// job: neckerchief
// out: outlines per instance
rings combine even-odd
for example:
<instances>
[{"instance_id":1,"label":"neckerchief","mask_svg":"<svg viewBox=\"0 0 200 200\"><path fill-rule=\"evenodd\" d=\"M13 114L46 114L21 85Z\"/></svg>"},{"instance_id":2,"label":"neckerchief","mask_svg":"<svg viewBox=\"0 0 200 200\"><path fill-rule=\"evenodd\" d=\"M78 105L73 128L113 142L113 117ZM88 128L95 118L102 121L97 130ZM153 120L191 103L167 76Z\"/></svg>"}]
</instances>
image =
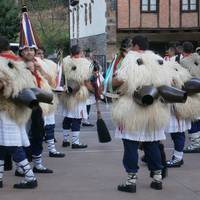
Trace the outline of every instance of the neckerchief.
<instances>
[{"instance_id":1,"label":"neckerchief","mask_svg":"<svg viewBox=\"0 0 200 200\"><path fill-rule=\"evenodd\" d=\"M6 53L0 53L0 56L14 61L20 61L21 59L21 58L13 53L9 52L4 52Z\"/></svg>"},{"instance_id":2,"label":"neckerchief","mask_svg":"<svg viewBox=\"0 0 200 200\"><path fill-rule=\"evenodd\" d=\"M37 84L38 87L41 88L41 83L42 79L40 75L39 74L37 69L34 69L33 75L35 76Z\"/></svg>"}]
</instances>

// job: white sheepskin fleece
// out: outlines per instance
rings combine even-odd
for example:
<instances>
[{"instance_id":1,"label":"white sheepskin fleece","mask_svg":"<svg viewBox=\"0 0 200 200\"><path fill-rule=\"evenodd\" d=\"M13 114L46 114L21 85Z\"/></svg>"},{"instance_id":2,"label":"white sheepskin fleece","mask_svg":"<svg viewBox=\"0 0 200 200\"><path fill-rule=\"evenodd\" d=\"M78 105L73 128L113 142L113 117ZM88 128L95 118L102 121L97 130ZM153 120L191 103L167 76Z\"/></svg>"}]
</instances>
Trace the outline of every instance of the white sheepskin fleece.
<instances>
[{"instance_id":1,"label":"white sheepskin fleece","mask_svg":"<svg viewBox=\"0 0 200 200\"><path fill-rule=\"evenodd\" d=\"M67 57L63 59L63 64L65 79L68 80L73 80L77 81L81 84L83 84L84 81L89 79L92 73L93 67L92 63L87 59L85 58L72 58L69 56L67 56ZM74 68L75 66L75 70L73 70Z\"/></svg>"},{"instance_id":2,"label":"white sheepskin fleece","mask_svg":"<svg viewBox=\"0 0 200 200\"><path fill-rule=\"evenodd\" d=\"M52 93L52 88L56 87L55 86L55 82L57 74L57 64L54 62L48 59L43 59L43 60L37 57L35 57L36 61L38 62L40 66L51 78L52 80L50 84L40 73L40 75L42 79L41 89L43 89L48 92ZM45 116L55 111L59 102L56 94L53 94L53 104L40 103L40 105L43 111L43 115Z\"/></svg>"},{"instance_id":3,"label":"white sheepskin fleece","mask_svg":"<svg viewBox=\"0 0 200 200\"><path fill-rule=\"evenodd\" d=\"M14 102L10 99L16 97L20 91L26 88L31 88L35 87L34 80L32 75L23 62L19 61L15 61L9 60L5 58L0 57L0 79L4 86L4 90L1 90L0 97L0 111L4 111L8 116L19 124L25 123L29 118L30 116L31 110L25 106L24 106L20 104L14 104Z\"/></svg>"},{"instance_id":4,"label":"white sheepskin fleece","mask_svg":"<svg viewBox=\"0 0 200 200\"><path fill-rule=\"evenodd\" d=\"M172 85L177 88L181 89L185 82L191 79L192 77L187 69L183 68L180 64L174 61L168 61L170 62L166 62L166 66L169 73L171 74L172 78Z\"/></svg>"},{"instance_id":5,"label":"white sheepskin fleece","mask_svg":"<svg viewBox=\"0 0 200 200\"><path fill-rule=\"evenodd\" d=\"M131 94L139 87L146 85L150 85L152 84L156 87L163 85L167 85L170 86L171 84L171 78L172 78L169 72L167 71L165 66L166 64L162 57L153 53L152 51L147 51L144 53L140 53L132 51L130 51L127 55L122 62L121 68L118 72L117 77L120 80L124 80L128 85L128 93ZM142 65L138 65L137 60L141 59L143 63ZM160 60L163 61L163 65L161 65L157 62Z\"/></svg>"},{"instance_id":6,"label":"white sheepskin fleece","mask_svg":"<svg viewBox=\"0 0 200 200\"><path fill-rule=\"evenodd\" d=\"M186 103L182 104L183 103L179 103L175 104L175 109L179 117L185 119L191 119L191 120L195 119L200 116L200 94L194 94L196 95L188 96ZM174 86L180 89L181 89L185 82L191 79L192 77L188 70L184 68L176 62L168 62L169 71L170 69L173 78L173 82Z\"/></svg>"},{"instance_id":7,"label":"white sheepskin fleece","mask_svg":"<svg viewBox=\"0 0 200 200\"><path fill-rule=\"evenodd\" d=\"M180 62L181 66L182 66L188 70L192 76L199 77L200 77L200 58L199 54L195 53L192 54L180 60Z\"/></svg>"},{"instance_id":8,"label":"white sheepskin fleece","mask_svg":"<svg viewBox=\"0 0 200 200\"><path fill-rule=\"evenodd\" d=\"M51 60L47 59L42 60L47 64L48 68L47 69L47 73L51 74L49 75L52 76L52 78L56 79L57 73L57 64Z\"/></svg>"},{"instance_id":9,"label":"white sheepskin fleece","mask_svg":"<svg viewBox=\"0 0 200 200\"><path fill-rule=\"evenodd\" d=\"M164 85L171 86L172 78L170 73L166 67L166 63L163 58L157 55L150 51L148 51L141 53L130 51L127 55L122 62L121 68L118 72L117 77L120 80L124 80L125 83L127 83L128 87L127 93L114 103L112 113L113 118L116 123L123 126L127 130L131 132L144 130L151 132L165 127L169 120L170 114L169 106L163 103L161 103L160 99L155 100L153 104L149 106L145 107L139 105L133 100L132 95L136 89L146 85L152 85L158 87ZM139 59L143 62L140 66L137 61ZM161 60L163 64L159 64Z\"/></svg>"},{"instance_id":10,"label":"white sheepskin fleece","mask_svg":"<svg viewBox=\"0 0 200 200\"><path fill-rule=\"evenodd\" d=\"M54 104L40 103L40 105L43 111L43 115L45 116L49 114L54 112L56 110L58 103L58 99L56 95L54 93L53 96L53 101L52 103ZM42 80L41 83L41 89L42 89L50 93L52 93L52 89L47 80L40 74Z\"/></svg>"},{"instance_id":11,"label":"white sheepskin fleece","mask_svg":"<svg viewBox=\"0 0 200 200\"><path fill-rule=\"evenodd\" d=\"M131 132L145 131L152 132L155 130L159 130L164 127L165 127L167 122L169 121L170 113L169 106L160 102L158 99L153 105L146 107L141 106L134 102L132 98L127 96L122 96L120 99L113 104L112 115L114 122L121 126L126 130L130 131Z\"/></svg>"},{"instance_id":12,"label":"white sheepskin fleece","mask_svg":"<svg viewBox=\"0 0 200 200\"><path fill-rule=\"evenodd\" d=\"M48 59L43 59L43 60L38 57L35 57L36 61L38 62L40 66L51 78L51 83L48 84L53 88L57 87L56 86L56 82L57 70L57 64L54 62Z\"/></svg>"},{"instance_id":13,"label":"white sheepskin fleece","mask_svg":"<svg viewBox=\"0 0 200 200\"><path fill-rule=\"evenodd\" d=\"M63 61L63 66L65 78L66 85L68 80L72 80L76 81L80 84L80 88L78 92L74 95L69 95L65 93L62 94L61 99L64 105L68 110L72 111L76 105L80 102L87 101L85 100L89 97L89 93L87 89L84 84L84 81L89 79L91 77L93 68L92 64L88 59L84 58L72 58L69 56L67 56Z\"/></svg>"}]
</instances>

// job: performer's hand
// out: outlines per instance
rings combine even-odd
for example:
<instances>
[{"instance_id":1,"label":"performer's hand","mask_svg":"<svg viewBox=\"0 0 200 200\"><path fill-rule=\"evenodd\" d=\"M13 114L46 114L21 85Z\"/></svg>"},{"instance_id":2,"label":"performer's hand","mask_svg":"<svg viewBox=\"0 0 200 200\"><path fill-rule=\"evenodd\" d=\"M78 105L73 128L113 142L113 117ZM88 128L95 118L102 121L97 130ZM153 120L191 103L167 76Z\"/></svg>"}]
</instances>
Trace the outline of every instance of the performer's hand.
<instances>
[{"instance_id":1,"label":"performer's hand","mask_svg":"<svg viewBox=\"0 0 200 200\"><path fill-rule=\"evenodd\" d=\"M101 85L100 86L99 90L102 95L104 89L104 85L103 84Z\"/></svg>"},{"instance_id":2,"label":"performer's hand","mask_svg":"<svg viewBox=\"0 0 200 200\"><path fill-rule=\"evenodd\" d=\"M27 68L32 72L34 72L34 63L32 61L28 61L26 64L27 64Z\"/></svg>"},{"instance_id":3,"label":"performer's hand","mask_svg":"<svg viewBox=\"0 0 200 200\"><path fill-rule=\"evenodd\" d=\"M36 69L40 70L41 68L38 62L34 62L34 65Z\"/></svg>"},{"instance_id":4,"label":"performer's hand","mask_svg":"<svg viewBox=\"0 0 200 200\"><path fill-rule=\"evenodd\" d=\"M87 88L90 92L94 92L94 88L91 82L92 81L84 81L84 83Z\"/></svg>"},{"instance_id":5,"label":"performer's hand","mask_svg":"<svg viewBox=\"0 0 200 200\"><path fill-rule=\"evenodd\" d=\"M125 82L117 79L112 79L112 85L114 89L115 89L121 86L121 85Z\"/></svg>"}]
</instances>

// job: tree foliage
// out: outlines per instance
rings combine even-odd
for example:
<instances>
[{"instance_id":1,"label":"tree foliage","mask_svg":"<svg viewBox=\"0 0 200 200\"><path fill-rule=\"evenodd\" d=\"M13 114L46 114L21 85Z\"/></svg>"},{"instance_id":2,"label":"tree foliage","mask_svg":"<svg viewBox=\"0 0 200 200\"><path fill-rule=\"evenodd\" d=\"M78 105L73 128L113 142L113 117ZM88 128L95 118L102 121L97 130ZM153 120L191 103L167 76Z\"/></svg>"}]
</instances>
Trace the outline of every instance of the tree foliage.
<instances>
[{"instance_id":1,"label":"tree foliage","mask_svg":"<svg viewBox=\"0 0 200 200\"><path fill-rule=\"evenodd\" d=\"M68 5L67 0L27 0L26 3L28 10L29 15L33 26L39 38L42 45L46 50L49 54L60 48L64 50L64 54L68 53L69 45L69 41L68 14Z\"/></svg>"},{"instance_id":2,"label":"tree foliage","mask_svg":"<svg viewBox=\"0 0 200 200\"><path fill-rule=\"evenodd\" d=\"M20 24L19 17L19 9L16 3L16 1L12 0L1 0L0 3L0 34L6 36L9 40L14 42L18 36L19 30L19 22Z\"/></svg>"}]
</instances>

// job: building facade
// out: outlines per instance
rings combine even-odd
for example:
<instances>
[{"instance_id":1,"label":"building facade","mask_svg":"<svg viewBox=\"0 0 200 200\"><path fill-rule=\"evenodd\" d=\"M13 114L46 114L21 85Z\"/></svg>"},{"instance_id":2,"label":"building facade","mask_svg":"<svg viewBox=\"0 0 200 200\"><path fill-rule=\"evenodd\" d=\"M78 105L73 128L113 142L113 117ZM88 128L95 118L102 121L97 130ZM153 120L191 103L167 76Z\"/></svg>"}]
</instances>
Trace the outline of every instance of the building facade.
<instances>
[{"instance_id":1,"label":"building facade","mask_svg":"<svg viewBox=\"0 0 200 200\"><path fill-rule=\"evenodd\" d=\"M106 4L104 0L99 1L95 0L80 0L78 5L74 7L70 6L70 33L71 45L79 43L78 44L84 49L82 50L87 50L89 49L95 53L96 54L101 55L105 55L106 47L106 42L105 44L106 36Z\"/></svg>"},{"instance_id":2,"label":"building facade","mask_svg":"<svg viewBox=\"0 0 200 200\"><path fill-rule=\"evenodd\" d=\"M183 42L184 41L192 41L196 47L200 39L200 0L79 0L78 6L70 7L70 32L71 44L79 43L83 49L90 49L97 55L106 57L107 62L110 62L120 45L120 43L124 38L128 37L132 38L136 35L141 34L146 35L150 42L150 48L158 53L163 54L170 44L177 41Z\"/></svg>"},{"instance_id":3,"label":"building facade","mask_svg":"<svg viewBox=\"0 0 200 200\"><path fill-rule=\"evenodd\" d=\"M117 0L117 41L121 40L125 37L130 36L132 37L137 34L143 34L147 36L150 41L151 48L161 53L163 52L170 43L177 41L183 42L184 41L192 41L196 46L200 38L200 11L199 13L200 0Z\"/></svg>"}]
</instances>

